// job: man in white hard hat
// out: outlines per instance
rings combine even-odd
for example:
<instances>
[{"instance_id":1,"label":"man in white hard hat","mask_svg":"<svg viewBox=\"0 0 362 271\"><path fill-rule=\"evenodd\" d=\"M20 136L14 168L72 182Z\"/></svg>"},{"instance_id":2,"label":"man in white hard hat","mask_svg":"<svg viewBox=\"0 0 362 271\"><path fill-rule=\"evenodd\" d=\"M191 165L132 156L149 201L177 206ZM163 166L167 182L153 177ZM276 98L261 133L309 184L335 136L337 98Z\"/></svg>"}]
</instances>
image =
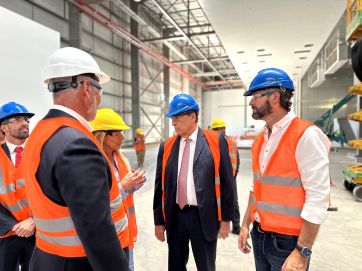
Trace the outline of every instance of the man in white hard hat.
<instances>
[{"instance_id":1,"label":"man in white hard hat","mask_svg":"<svg viewBox=\"0 0 362 271\"><path fill-rule=\"evenodd\" d=\"M53 96L54 105L48 113L37 125L28 139L24 156L24 163L28 169L25 174L26 184L26 189L36 226L36 245L29 269L35 271L65 271L84 271L92 270L113 271L128 270L128 263L120 244L116 231L127 226L128 220L117 220L112 217L119 211L119 206L123 200L119 198L119 191L117 186L111 185L113 176L108 161L96 140L91 133L92 129L88 122L94 119L96 112L101 100L102 89L100 84L108 82L110 78L101 70L92 56L85 52L75 48L67 47L55 51L50 57L48 63L43 72L44 80Z\"/></svg>"}]
</instances>

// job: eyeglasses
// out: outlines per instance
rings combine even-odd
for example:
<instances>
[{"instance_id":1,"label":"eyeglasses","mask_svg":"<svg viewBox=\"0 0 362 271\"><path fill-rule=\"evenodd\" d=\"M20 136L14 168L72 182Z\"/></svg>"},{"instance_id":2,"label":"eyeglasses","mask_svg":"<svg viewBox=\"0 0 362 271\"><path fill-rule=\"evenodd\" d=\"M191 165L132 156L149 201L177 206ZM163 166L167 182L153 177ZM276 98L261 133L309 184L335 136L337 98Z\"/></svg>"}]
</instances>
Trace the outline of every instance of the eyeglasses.
<instances>
[{"instance_id":1,"label":"eyeglasses","mask_svg":"<svg viewBox=\"0 0 362 271\"><path fill-rule=\"evenodd\" d=\"M123 130L108 130L103 132L107 133L105 134L111 136L116 136L114 137L118 136L122 136L121 135L123 136L125 133L125 131Z\"/></svg>"},{"instance_id":2,"label":"eyeglasses","mask_svg":"<svg viewBox=\"0 0 362 271\"><path fill-rule=\"evenodd\" d=\"M91 81L89 81L90 85L98 89L98 90L102 90L102 88L98 83ZM83 84L83 83L86 81L82 80L79 82Z\"/></svg>"},{"instance_id":3,"label":"eyeglasses","mask_svg":"<svg viewBox=\"0 0 362 271\"><path fill-rule=\"evenodd\" d=\"M256 99L260 97L267 96L265 95L270 95L276 92L278 92L281 90L277 89L270 89L268 90L264 91L266 92L257 93L252 95L252 99Z\"/></svg>"},{"instance_id":4,"label":"eyeglasses","mask_svg":"<svg viewBox=\"0 0 362 271\"><path fill-rule=\"evenodd\" d=\"M171 116L171 120L175 121L176 120L177 120L183 116L188 115L190 115L194 112L187 111L189 112L184 112L177 115Z\"/></svg>"},{"instance_id":5,"label":"eyeglasses","mask_svg":"<svg viewBox=\"0 0 362 271\"><path fill-rule=\"evenodd\" d=\"M19 123L23 121L27 122L28 123L30 122L30 118L26 116L14 116L16 117L12 117L2 122L4 123L1 124L15 123Z\"/></svg>"}]
</instances>

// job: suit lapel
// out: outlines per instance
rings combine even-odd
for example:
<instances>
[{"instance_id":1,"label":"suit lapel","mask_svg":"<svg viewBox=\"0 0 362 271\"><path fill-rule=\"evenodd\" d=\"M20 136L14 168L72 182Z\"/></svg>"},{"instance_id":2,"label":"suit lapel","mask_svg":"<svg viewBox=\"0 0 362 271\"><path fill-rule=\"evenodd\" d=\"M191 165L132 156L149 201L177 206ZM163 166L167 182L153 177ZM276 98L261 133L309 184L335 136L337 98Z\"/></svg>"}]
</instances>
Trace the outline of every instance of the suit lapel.
<instances>
[{"instance_id":1,"label":"suit lapel","mask_svg":"<svg viewBox=\"0 0 362 271\"><path fill-rule=\"evenodd\" d=\"M206 141L203 133L201 129L199 127L198 130L196 145L195 149L194 160L193 164L194 166L196 162L199 157L202 150L204 146L205 142Z\"/></svg>"},{"instance_id":2,"label":"suit lapel","mask_svg":"<svg viewBox=\"0 0 362 271\"><path fill-rule=\"evenodd\" d=\"M11 160L10 150L9 149L6 143L5 143L1 146L4 151L9 159Z\"/></svg>"},{"instance_id":3,"label":"suit lapel","mask_svg":"<svg viewBox=\"0 0 362 271\"><path fill-rule=\"evenodd\" d=\"M180 137L178 137L175 142L174 146L172 150L168 161L170 161L167 163L171 163L171 167L172 169L169 174L171 174L171 176L170 180L172 180L172 185L175 187L177 187L178 169L178 162L180 143Z\"/></svg>"}]
</instances>

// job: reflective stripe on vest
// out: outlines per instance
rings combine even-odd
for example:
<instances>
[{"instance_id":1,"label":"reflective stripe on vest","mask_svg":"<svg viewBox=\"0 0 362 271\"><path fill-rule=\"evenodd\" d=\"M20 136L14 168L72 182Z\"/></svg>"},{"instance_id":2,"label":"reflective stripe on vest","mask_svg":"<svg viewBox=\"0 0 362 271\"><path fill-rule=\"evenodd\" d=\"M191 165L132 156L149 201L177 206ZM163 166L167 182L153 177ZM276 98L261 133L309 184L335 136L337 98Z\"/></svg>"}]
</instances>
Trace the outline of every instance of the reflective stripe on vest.
<instances>
[{"instance_id":1,"label":"reflective stripe on vest","mask_svg":"<svg viewBox=\"0 0 362 271\"><path fill-rule=\"evenodd\" d=\"M237 165L237 152L238 152L236 143L232 136L228 136L227 138L229 153L230 158L232 166L233 174L234 177L236 175Z\"/></svg>"},{"instance_id":2,"label":"reflective stripe on vest","mask_svg":"<svg viewBox=\"0 0 362 271\"><path fill-rule=\"evenodd\" d=\"M127 197L124 199L123 203L125 207L127 215L128 221L129 243L129 248L132 249L134 248L134 243L136 242L138 233L138 229L137 227L135 211L133 197L133 193L129 193ZM119 182L123 179L126 174L131 170L125 163L127 163L122 159L126 159L121 153L117 152L116 157L118 168Z\"/></svg>"},{"instance_id":3,"label":"reflective stripe on vest","mask_svg":"<svg viewBox=\"0 0 362 271\"><path fill-rule=\"evenodd\" d=\"M24 186L24 181L22 171L23 166L15 167L13 163L10 159L6 154L2 148L0 148L0 204L4 206L16 219L19 222L29 218L31 213L30 209L29 209ZM7 237L14 234L11 230L8 233L0 237L1 238Z\"/></svg>"},{"instance_id":4,"label":"reflective stripe on vest","mask_svg":"<svg viewBox=\"0 0 362 271\"><path fill-rule=\"evenodd\" d=\"M220 179L219 173L220 163L220 157L219 140L219 136L217 131L202 130L210 149L214 162L214 167L215 181L214 179L215 187L215 193L217 204L217 208L218 220L220 221L222 220L221 207L221 202ZM163 158L162 163L162 180L161 184L162 190L162 209L164 221L166 222L165 207L165 176L166 166L173 147L176 140L178 136L173 136L165 141L164 148Z\"/></svg>"},{"instance_id":5,"label":"reflective stripe on vest","mask_svg":"<svg viewBox=\"0 0 362 271\"><path fill-rule=\"evenodd\" d=\"M60 127L71 127L85 134L100 149L109 166L109 161L99 145L97 141L91 133L75 119L64 117L42 120L36 125L27 142L23 157L23 163L27 169L25 172L26 190L32 210L37 230L36 235L36 243L39 248L48 253L64 257L85 257L86 255L84 248L75 229L68 207L59 205L47 198L40 187L35 175L39 166L42 147ZM121 231L127 230L127 218L124 211L116 179L112 173L112 184L110 190L110 205L112 218L119 237Z\"/></svg>"},{"instance_id":6,"label":"reflective stripe on vest","mask_svg":"<svg viewBox=\"0 0 362 271\"><path fill-rule=\"evenodd\" d=\"M254 188L252 200L251 219L254 221L256 211L260 219L261 228L266 231L276 232L278 233L298 236L301 230L302 220L300 216L305 202L305 193L302 184L300 175L295 157L295 150L297 145L305 130L313 124L307 121L296 118L290 124L271 157L263 174L260 171L259 161L260 153L264 140L264 133L259 134L254 141L252 148L253 171L254 177Z\"/></svg>"}]
</instances>

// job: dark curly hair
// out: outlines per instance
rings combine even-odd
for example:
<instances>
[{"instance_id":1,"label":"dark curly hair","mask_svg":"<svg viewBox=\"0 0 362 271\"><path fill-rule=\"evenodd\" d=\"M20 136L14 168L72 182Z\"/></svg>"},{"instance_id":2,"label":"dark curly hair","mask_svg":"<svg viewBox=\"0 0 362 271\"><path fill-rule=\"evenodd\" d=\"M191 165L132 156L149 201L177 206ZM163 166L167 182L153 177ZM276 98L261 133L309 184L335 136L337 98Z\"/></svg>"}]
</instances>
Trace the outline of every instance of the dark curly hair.
<instances>
[{"instance_id":1,"label":"dark curly hair","mask_svg":"<svg viewBox=\"0 0 362 271\"><path fill-rule=\"evenodd\" d=\"M284 89L279 91L280 95L280 103L281 107L285 109L288 112L290 112L292 103L291 100L293 96L293 92Z\"/></svg>"}]
</instances>

